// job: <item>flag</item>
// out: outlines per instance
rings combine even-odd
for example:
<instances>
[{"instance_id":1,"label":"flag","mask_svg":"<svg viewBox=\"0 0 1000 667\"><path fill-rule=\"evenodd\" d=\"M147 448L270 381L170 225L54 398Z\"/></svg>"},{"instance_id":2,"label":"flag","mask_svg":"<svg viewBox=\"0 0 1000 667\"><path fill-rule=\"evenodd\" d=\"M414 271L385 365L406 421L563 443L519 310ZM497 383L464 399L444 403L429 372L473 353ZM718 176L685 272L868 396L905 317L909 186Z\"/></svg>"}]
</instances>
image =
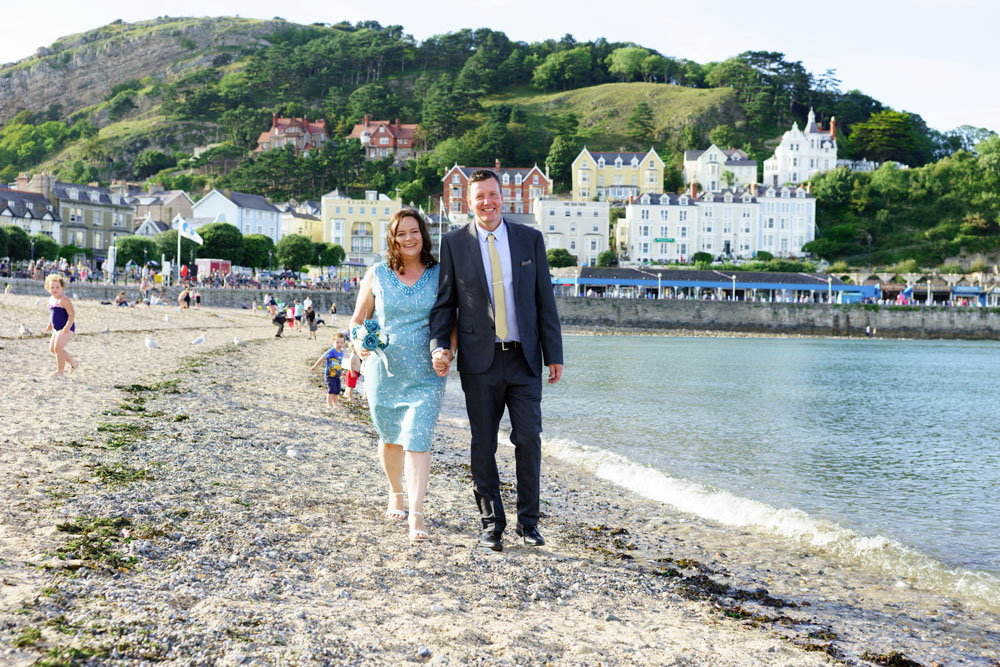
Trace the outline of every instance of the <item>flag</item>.
<instances>
[{"instance_id":1,"label":"flag","mask_svg":"<svg viewBox=\"0 0 1000 667\"><path fill-rule=\"evenodd\" d=\"M179 226L179 233L181 237L186 238L200 245L204 243L202 238L187 221L181 220Z\"/></svg>"},{"instance_id":2,"label":"flag","mask_svg":"<svg viewBox=\"0 0 1000 667\"><path fill-rule=\"evenodd\" d=\"M901 296L902 296L908 299L913 297L914 285L910 285L901 292Z\"/></svg>"}]
</instances>

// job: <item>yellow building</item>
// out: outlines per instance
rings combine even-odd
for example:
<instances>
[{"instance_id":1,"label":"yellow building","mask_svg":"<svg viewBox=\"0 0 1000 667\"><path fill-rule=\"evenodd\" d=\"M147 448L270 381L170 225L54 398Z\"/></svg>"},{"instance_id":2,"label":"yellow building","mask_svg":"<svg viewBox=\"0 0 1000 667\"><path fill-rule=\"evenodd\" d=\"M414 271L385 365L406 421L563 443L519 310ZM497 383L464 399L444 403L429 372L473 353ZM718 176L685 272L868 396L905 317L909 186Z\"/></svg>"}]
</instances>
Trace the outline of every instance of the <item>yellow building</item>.
<instances>
[{"instance_id":1,"label":"yellow building","mask_svg":"<svg viewBox=\"0 0 1000 667\"><path fill-rule=\"evenodd\" d=\"M385 235L390 216L403 205L400 199L392 199L375 191L366 191L363 199L352 198L335 190L321 197L322 241L342 245L347 255L347 261L370 265L382 259L386 250Z\"/></svg>"},{"instance_id":2,"label":"yellow building","mask_svg":"<svg viewBox=\"0 0 1000 667\"><path fill-rule=\"evenodd\" d=\"M304 236L315 242L325 242L324 227L321 220L317 217L290 207L289 209L282 212L280 216L281 238L292 234Z\"/></svg>"},{"instance_id":3,"label":"yellow building","mask_svg":"<svg viewBox=\"0 0 1000 667\"><path fill-rule=\"evenodd\" d=\"M622 152L591 152L585 147L572 164L573 181L572 186L573 201L589 201L594 199L612 201L626 201L631 197L645 193L658 194L663 192L664 176L664 163L653 148L644 153Z\"/></svg>"}]
</instances>

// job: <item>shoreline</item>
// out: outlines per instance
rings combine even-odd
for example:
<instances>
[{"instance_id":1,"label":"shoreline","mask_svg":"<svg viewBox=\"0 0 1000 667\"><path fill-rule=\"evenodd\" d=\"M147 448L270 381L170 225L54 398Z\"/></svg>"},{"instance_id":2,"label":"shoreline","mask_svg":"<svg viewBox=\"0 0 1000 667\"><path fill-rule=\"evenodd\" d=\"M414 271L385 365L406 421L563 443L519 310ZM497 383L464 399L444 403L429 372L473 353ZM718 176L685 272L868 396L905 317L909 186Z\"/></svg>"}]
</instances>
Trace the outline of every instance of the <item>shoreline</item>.
<instances>
[{"instance_id":1,"label":"shoreline","mask_svg":"<svg viewBox=\"0 0 1000 667\"><path fill-rule=\"evenodd\" d=\"M298 333L278 342L267 316L216 307L178 313L172 308L116 308L82 300L77 306L81 332L69 344L83 366L65 381L43 377L54 364L43 337L15 339L18 321L48 315L32 296L0 300L0 357L8 406L0 431L0 486L9 503L0 512L0 662L30 665L48 650L67 657L73 650L120 665L150 659L236 664L245 659L310 663L382 662L612 664L867 664L877 657L903 656L920 664L990 664L1000 639L998 618L840 565L803 548L680 513L548 455L543 458L543 549L519 546L509 530L502 555L474 549L478 523L468 479L467 429L442 419L435 438L427 506L432 544L410 547L404 525L384 520L385 486L365 409L326 411L320 375L307 369L326 345L332 327L321 327L316 343ZM500 445L502 479L513 479L512 449ZM141 340L151 330L162 349L147 352ZM207 331L208 344L193 347L189 341Z\"/></svg>"}]
</instances>

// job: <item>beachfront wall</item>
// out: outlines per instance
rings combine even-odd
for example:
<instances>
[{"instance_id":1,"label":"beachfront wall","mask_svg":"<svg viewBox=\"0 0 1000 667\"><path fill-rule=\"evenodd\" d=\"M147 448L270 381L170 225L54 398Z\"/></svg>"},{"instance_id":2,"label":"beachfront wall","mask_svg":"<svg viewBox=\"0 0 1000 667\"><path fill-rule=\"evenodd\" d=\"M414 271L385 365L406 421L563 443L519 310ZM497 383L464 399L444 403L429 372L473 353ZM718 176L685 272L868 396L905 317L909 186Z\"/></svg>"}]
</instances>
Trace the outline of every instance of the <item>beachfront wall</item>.
<instances>
[{"instance_id":1,"label":"beachfront wall","mask_svg":"<svg viewBox=\"0 0 1000 667\"><path fill-rule=\"evenodd\" d=\"M941 306L890 306L869 304L837 305L813 303L780 303L745 301L730 301L627 299L576 297L556 297L562 324L597 331L612 328L662 330L707 330L812 335L865 336L867 326L876 331L878 337L987 339L1000 340L1000 308ZM340 314L351 313L356 300L356 291L346 292L298 290L272 291L282 301L312 297L317 313L327 313L331 304L336 303ZM241 308L256 299L259 305L268 290L200 288L204 306ZM138 286L109 285L72 283L66 291L76 298L110 301L123 289L129 302L138 298ZM47 296L42 281L9 280L15 293ZM179 287L167 288L165 298L171 307L176 306Z\"/></svg>"},{"instance_id":2,"label":"beachfront wall","mask_svg":"<svg viewBox=\"0 0 1000 667\"><path fill-rule=\"evenodd\" d=\"M704 330L813 335L864 336L868 327L877 332L878 337L921 338L1000 339L1000 309L969 307L888 306L871 304L837 305L814 303L786 303L683 300L613 299L578 297L557 297L561 323L591 330L612 328L666 330Z\"/></svg>"}]
</instances>

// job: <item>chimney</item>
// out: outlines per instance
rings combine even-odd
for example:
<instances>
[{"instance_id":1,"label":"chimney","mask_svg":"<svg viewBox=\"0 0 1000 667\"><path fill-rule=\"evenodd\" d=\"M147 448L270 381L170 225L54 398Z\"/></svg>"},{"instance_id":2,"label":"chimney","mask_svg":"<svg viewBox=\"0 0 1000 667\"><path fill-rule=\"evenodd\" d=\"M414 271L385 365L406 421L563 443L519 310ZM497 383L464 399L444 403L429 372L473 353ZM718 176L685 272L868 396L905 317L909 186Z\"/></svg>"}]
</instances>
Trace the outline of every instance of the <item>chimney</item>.
<instances>
[{"instance_id":1,"label":"chimney","mask_svg":"<svg viewBox=\"0 0 1000 667\"><path fill-rule=\"evenodd\" d=\"M830 123L829 128L830 126L830 134L831 140L836 140L836 121L835 117L831 117Z\"/></svg>"},{"instance_id":2,"label":"chimney","mask_svg":"<svg viewBox=\"0 0 1000 667\"><path fill-rule=\"evenodd\" d=\"M272 114L272 128L277 125L277 121L278 115L276 112Z\"/></svg>"},{"instance_id":3,"label":"chimney","mask_svg":"<svg viewBox=\"0 0 1000 667\"><path fill-rule=\"evenodd\" d=\"M758 185L757 183L753 183L750 187L752 196L755 198L757 197Z\"/></svg>"},{"instance_id":4,"label":"chimney","mask_svg":"<svg viewBox=\"0 0 1000 667\"><path fill-rule=\"evenodd\" d=\"M369 114L365 114L363 117L363 125L366 126L369 124L370 118Z\"/></svg>"},{"instance_id":5,"label":"chimney","mask_svg":"<svg viewBox=\"0 0 1000 667\"><path fill-rule=\"evenodd\" d=\"M396 118L394 122L394 128L398 131L400 127L401 123L399 118Z\"/></svg>"},{"instance_id":6,"label":"chimney","mask_svg":"<svg viewBox=\"0 0 1000 667\"><path fill-rule=\"evenodd\" d=\"M698 186L696 181L691 181L690 195L692 199L697 199L698 193Z\"/></svg>"},{"instance_id":7,"label":"chimney","mask_svg":"<svg viewBox=\"0 0 1000 667\"><path fill-rule=\"evenodd\" d=\"M16 182L16 189L22 191L27 191L28 186L30 181L29 177L28 172L19 172Z\"/></svg>"}]
</instances>

